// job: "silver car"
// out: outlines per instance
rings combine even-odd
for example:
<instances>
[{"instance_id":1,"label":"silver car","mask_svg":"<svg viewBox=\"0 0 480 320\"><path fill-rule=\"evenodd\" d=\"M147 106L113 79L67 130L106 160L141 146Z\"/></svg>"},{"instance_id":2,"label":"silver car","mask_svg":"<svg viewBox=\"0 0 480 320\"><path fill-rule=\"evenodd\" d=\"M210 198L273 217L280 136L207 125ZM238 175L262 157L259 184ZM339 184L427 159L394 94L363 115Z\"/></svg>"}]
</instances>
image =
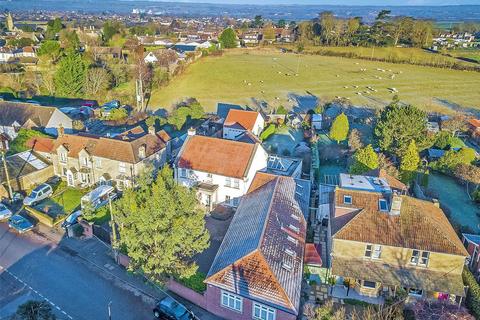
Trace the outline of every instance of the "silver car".
<instances>
[{"instance_id":1,"label":"silver car","mask_svg":"<svg viewBox=\"0 0 480 320\"><path fill-rule=\"evenodd\" d=\"M0 203L0 221L5 220L11 217L12 215L12 214L11 210L7 208L4 204Z\"/></svg>"},{"instance_id":2,"label":"silver car","mask_svg":"<svg viewBox=\"0 0 480 320\"><path fill-rule=\"evenodd\" d=\"M42 184L33 189L32 192L23 200L23 204L27 206L31 206L49 197L53 194L53 190L51 186L47 184Z\"/></svg>"}]
</instances>

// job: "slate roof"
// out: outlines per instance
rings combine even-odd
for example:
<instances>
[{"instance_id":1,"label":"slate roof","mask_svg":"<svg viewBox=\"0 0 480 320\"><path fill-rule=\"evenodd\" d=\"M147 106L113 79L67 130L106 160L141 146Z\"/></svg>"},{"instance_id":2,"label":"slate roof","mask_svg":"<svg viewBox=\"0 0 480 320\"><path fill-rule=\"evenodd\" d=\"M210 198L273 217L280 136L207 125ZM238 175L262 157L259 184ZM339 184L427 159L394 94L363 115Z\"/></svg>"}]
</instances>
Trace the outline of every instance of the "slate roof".
<instances>
[{"instance_id":1,"label":"slate roof","mask_svg":"<svg viewBox=\"0 0 480 320\"><path fill-rule=\"evenodd\" d=\"M48 123L52 116L56 108L52 107L48 107L24 103L20 103L5 101L0 101L0 126L11 126L15 121L22 126L26 122L29 120L33 122L36 126L41 127L45 127Z\"/></svg>"},{"instance_id":2,"label":"slate roof","mask_svg":"<svg viewBox=\"0 0 480 320\"><path fill-rule=\"evenodd\" d=\"M58 148L62 146L68 151L68 156L74 158L78 158L80 151L84 150L91 155L104 158L129 163L137 163L142 160L139 155L139 149L144 146L146 148L145 153L145 157L149 157L166 147L166 143L157 135L150 134L146 134L134 140L124 140L100 137L96 136L76 135L71 135L65 134L49 142L45 139L34 138L29 144L33 146L33 150L45 152L48 145L51 144L50 152L55 153Z\"/></svg>"},{"instance_id":3,"label":"slate roof","mask_svg":"<svg viewBox=\"0 0 480 320\"><path fill-rule=\"evenodd\" d=\"M301 288L306 227L305 215L296 197L297 183L293 178L278 176L243 197L207 276L206 283L219 287L247 298L252 299L296 315L299 311ZM289 226L298 227L298 232Z\"/></svg>"},{"instance_id":4,"label":"slate roof","mask_svg":"<svg viewBox=\"0 0 480 320\"><path fill-rule=\"evenodd\" d=\"M465 292L461 272L463 270L453 270L450 272L437 272L429 269L410 267L401 267L387 264L381 261L374 261L370 260L339 257L334 255L332 258L332 274L337 275L370 281L380 282L385 285L415 288L420 288L424 290L438 292L445 292L461 296L465 296Z\"/></svg>"},{"instance_id":5,"label":"slate roof","mask_svg":"<svg viewBox=\"0 0 480 320\"><path fill-rule=\"evenodd\" d=\"M473 243L477 245L480 245L480 235L470 234L462 233L463 237L468 241Z\"/></svg>"},{"instance_id":6,"label":"slate roof","mask_svg":"<svg viewBox=\"0 0 480 320\"><path fill-rule=\"evenodd\" d=\"M346 215L351 219L342 226L337 226L338 231L333 235L334 239L338 239L378 244L396 247L415 249L447 254L467 256L468 254L453 228L445 215L441 209L431 202L425 201L411 197L406 196L402 196L402 202L400 215L390 215L386 212L379 212L378 209L368 208L361 208L357 210L351 209L346 209Z\"/></svg>"},{"instance_id":7,"label":"slate roof","mask_svg":"<svg viewBox=\"0 0 480 320\"><path fill-rule=\"evenodd\" d=\"M254 127L256 121L259 115L259 113L255 111L240 110L230 109L224 123L224 126L229 127L247 130L251 131Z\"/></svg>"},{"instance_id":8,"label":"slate roof","mask_svg":"<svg viewBox=\"0 0 480 320\"><path fill-rule=\"evenodd\" d=\"M191 169L229 177L244 178L247 174L256 151L260 144L252 144L217 138L196 135L188 137L177 157L176 163L178 167Z\"/></svg>"}]
</instances>

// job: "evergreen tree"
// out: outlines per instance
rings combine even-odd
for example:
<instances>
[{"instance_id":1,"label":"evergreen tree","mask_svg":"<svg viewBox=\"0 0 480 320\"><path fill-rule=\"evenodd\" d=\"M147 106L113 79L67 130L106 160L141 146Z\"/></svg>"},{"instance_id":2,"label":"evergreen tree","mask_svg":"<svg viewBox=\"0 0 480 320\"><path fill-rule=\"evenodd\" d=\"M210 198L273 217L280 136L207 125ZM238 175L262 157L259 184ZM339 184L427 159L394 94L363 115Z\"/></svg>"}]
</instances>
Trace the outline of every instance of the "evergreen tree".
<instances>
[{"instance_id":1,"label":"evergreen tree","mask_svg":"<svg viewBox=\"0 0 480 320\"><path fill-rule=\"evenodd\" d=\"M195 274L198 267L191 258L206 249L209 245L209 233L205 226L205 211L199 208L195 190L186 188L177 184L173 178L172 170L166 166L158 174L154 181L152 174L144 174L137 181L137 188L125 189L123 197L114 203L114 215L120 228L120 245L126 249L131 260L131 268L135 270L139 269L154 281L158 281L170 275L182 278L187 278Z\"/></svg>"},{"instance_id":2,"label":"evergreen tree","mask_svg":"<svg viewBox=\"0 0 480 320\"><path fill-rule=\"evenodd\" d=\"M375 134L378 139L380 148L384 151L395 155L401 157L407 148L411 140L414 140L417 146L422 150L425 146L427 134L427 118L425 112L411 105L401 105L398 101L394 101L382 111L375 130Z\"/></svg>"},{"instance_id":3,"label":"evergreen tree","mask_svg":"<svg viewBox=\"0 0 480 320\"><path fill-rule=\"evenodd\" d=\"M13 319L26 320L55 320L56 318L53 312L50 304L45 301L36 301L30 300L19 306Z\"/></svg>"},{"instance_id":4,"label":"evergreen tree","mask_svg":"<svg viewBox=\"0 0 480 320\"><path fill-rule=\"evenodd\" d=\"M222 46L222 48L228 49L237 47L237 37L234 30L231 28L226 28L221 34L219 38L219 40Z\"/></svg>"},{"instance_id":5,"label":"evergreen tree","mask_svg":"<svg viewBox=\"0 0 480 320\"><path fill-rule=\"evenodd\" d=\"M379 165L379 161L377 153L373 149L372 145L369 145L364 148L357 150L353 157L354 161L350 168L350 173L355 174L363 174L371 170L377 169Z\"/></svg>"},{"instance_id":6,"label":"evergreen tree","mask_svg":"<svg viewBox=\"0 0 480 320\"><path fill-rule=\"evenodd\" d=\"M60 61L59 66L56 72L55 77L55 81L56 91L58 95L65 97L79 97L81 94L84 87L87 69L85 64L80 55L76 53L70 52Z\"/></svg>"},{"instance_id":7,"label":"evergreen tree","mask_svg":"<svg viewBox=\"0 0 480 320\"><path fill-rule=\"evenodd\" d=\"M402 157L400 167L402 178L406 183L412 180L419 165L420 161L419 153L414 140L411 141Z\"/></svg>"},{"instance_id":8,"label":"evergreen tree","mask_svg":"<svg viewBox=\"0 0 480 320\"><path fill-rule=\"evenodd\" d=\"M340 115L336 117L331 126L329 135L331 139L335 140L338 143L347 139L348 134L349 130L349 124L347 116L343 113L340 114Z\"/></svg>"},{"instance_id":9,"label":"evergreen tree","mask_svg":"<svg viewBox=\"0 0 480 320\"><path fill-rule=\"evenodd\" d=\"M53 40L47 40L42 42L38 51L38 55L41 56L45 55L49 57L50 60L54 62L60 57L61 53L61 49L60 45L57 41Z\"/></svg>"}]
</instances>

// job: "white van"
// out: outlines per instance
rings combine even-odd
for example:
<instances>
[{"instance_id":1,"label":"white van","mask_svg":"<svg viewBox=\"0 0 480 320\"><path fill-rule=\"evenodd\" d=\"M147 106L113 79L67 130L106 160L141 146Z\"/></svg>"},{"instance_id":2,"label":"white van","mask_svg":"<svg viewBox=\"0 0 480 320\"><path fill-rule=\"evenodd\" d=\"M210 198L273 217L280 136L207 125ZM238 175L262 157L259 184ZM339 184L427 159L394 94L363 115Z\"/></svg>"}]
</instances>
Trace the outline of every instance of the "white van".
<instances>
[{"instance_id":1,"label":"white van","mask_svg":"<svg viewBox=\"0 0 480 320\"><path fill-rule=\"evenodd\" d=\"M53 190L51 186L47 184L42 184L33 189L32 191L29 196L28 196L23 200L23 204L27 206L31 206L49 197L53 194Z\"/></svg>"},{"instance_id":2,"label":"white van","mask_svg":"<svg viewBox=\"0 0 480 320\"><path fill-rule=\"evenodd\" d=\"M95 210L107 204L110 198L112 200L117 198L117 193L116 195L115 190L112 186L106 185L101 185L95 189L85 195L81 199L81 208L83 209L87 206Z\"/></svg>"}]
</instances>

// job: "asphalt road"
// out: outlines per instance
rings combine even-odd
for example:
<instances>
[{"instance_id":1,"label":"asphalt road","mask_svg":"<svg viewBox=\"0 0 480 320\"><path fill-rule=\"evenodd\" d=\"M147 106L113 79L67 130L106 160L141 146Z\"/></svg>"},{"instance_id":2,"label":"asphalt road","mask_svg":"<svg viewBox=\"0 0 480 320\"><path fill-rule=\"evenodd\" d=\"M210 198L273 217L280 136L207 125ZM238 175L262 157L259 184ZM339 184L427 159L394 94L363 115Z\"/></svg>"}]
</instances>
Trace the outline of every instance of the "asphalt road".
<instances>
[{"instance_id":1,"label":"asphalt road","mask_svg":"<svg viewBox=\"0 0 480 320\"><path fill-rule=\"evenodd\" d=\"M93 271L73 253L65 250L32 233L25 235L19 235L8 231L8 226L4 223L0 223L0 319L19 304L30 299L39 300L46 300L52 304L59 319L75 319L94 320L108 319L108 305L111 300L111 320L139 320L152 319L151 307L144 303L141 298L115 285L110 281Z\"/></svg>"}]
</instances>

